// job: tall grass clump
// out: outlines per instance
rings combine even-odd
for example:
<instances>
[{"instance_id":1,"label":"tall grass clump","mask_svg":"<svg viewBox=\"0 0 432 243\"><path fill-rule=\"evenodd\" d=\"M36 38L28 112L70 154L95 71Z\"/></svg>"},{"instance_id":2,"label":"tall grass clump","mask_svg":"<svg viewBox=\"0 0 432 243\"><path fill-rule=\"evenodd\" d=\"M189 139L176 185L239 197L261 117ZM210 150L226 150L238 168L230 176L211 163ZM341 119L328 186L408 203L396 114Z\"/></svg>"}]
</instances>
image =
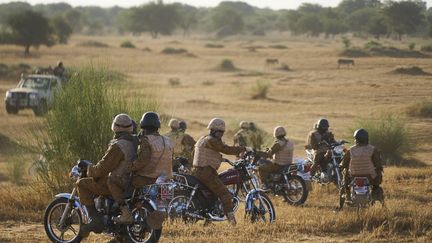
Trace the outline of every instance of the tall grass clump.
<instances>
[{"instance_id":1,"label":"tall grass clump","mask_svg":"<svg viewBox=\"0 0 432 243\"><path fill-rule=\"evenodd\" d=\"M68 187L70 183L66 176L70 168L79 158L91 160L95 163L102 157L113 134L110 128L113 117L119 113L127 113L136 119L146 111L157 109L157 102L151 99L147 100L136 100L126 101L117 90L116 82L107 69L90 67L85 67L77 71L77 75L73 76L63 90L57 95L51 111L42 121L41 129L32 132L35 138L35 150L42 153L41 159L36 162L35 166L38 177L53 193Z\"/></svg>"},{"instance_id":2,"label":"tall grass clump","mask_svg":"<svg viewBox=\"0 0 432 243\"><path fill-rule=\"evenodd\" d=\"M406 111L408 115L415 117L421 117L428 118L432 118L432 101L423 101L414 104L408 107Z\"/></svg>"},{"instance_id":3,"label":"tall grass clump","mask_svg":"<svg viewBox=\"0 0 432 243\"><path fill-rule=\"evenodd\" d=\"M258 80L253 88L252 100L253 99L266 99L267 97L268 91L271 86L272 85L268 82L262 81L263 80Z\"/></svg>"},{"instance_id":4,"label":"tall grass clump","mask_svg":"<svg viewBox=\"0 0 432 243\"><path fill-rule=\"evenodd\" d=\"M358 120L355 128L350 129L350 134L353 134L354 131L359 128L363 128L367 130L369 134L369 143L377 147L380 151L384 163L388 165L403 165L403 156L407 154L411 150L414 145L409 138L409 132L407 126L406 121L397 116L391 115L385 115L374 119L375 118L364 119Z\"/></svg>"},{"instance_id":5,"label":"tall grass clump","mask_svg":"<svg viewBox=\"0 0 432 243\"><path fill-rule=\"evenodd\" d=\"M23 183L24 181L25 169L26 165L24 161L23 156L19 156L21 155L21 153L17 153L15 154L9 158L7 168L7 173L10 181L11 181L15 184L19 185Z\"/></svg>"},{"instance_id":6,"label":"tall grass clump","mask_svg":"<svg viewBox=\"0 0 432 243\"><path fill-rule=\"evenodd\" d=\"M127 40L127 41L122 42L120 46L120 47L125 48L129 48L134 49L135 47L135 46L131 41Z\"/></svg>"}]
</instances>

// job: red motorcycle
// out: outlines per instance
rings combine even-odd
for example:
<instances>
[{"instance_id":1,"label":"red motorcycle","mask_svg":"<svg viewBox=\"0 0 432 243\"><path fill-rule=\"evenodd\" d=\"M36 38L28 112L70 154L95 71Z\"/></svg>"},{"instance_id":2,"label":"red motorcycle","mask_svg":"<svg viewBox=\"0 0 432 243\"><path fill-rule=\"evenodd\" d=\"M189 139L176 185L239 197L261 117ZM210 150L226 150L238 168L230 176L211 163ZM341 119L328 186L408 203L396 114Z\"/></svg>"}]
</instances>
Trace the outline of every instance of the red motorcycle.
<instances>
[{"instance_id":1,"label":"red motorcycle","mask_svg":"<svg viewBox=\"0 0 432 243\"><path fill-rule=\"evenodd\" d=\"M170 218L181 218L186 221L191 222L195 222L199 220L214 221L222 221L227 220L224 214L221 202L213 193L196 178L192 175L179 173L174 176L177 185L175 196L168 205L167 211ZM253 222L274 222L276 218L275 210L271 201L265 193L260 189L253 186L247 193L245 203L245 215ZM247 167L249 157L254 156L254 152L247 152L242 158L234 162L226 161L233 167L219 174L219 177L226 186L239 185L245 184L249 185L252 178ZM239 196L233 193L234 212L238 209L240 202Z\"/></svg>"}]
</instances>

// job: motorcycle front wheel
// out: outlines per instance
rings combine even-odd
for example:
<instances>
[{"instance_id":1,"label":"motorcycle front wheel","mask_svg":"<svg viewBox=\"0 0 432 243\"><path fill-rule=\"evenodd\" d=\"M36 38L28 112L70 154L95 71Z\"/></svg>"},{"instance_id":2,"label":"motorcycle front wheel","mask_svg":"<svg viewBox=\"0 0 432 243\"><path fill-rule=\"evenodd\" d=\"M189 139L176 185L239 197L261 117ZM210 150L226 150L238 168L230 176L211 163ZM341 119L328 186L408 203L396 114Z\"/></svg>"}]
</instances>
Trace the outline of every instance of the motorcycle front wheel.
<instances>
[{"instance_id":1,"label":"motorcycle front wheel","mask_svg":"<svg viewBox=\"0 0 432 243\"><path fill-rule=\"evenodd\" d=\"M247 203L247 204L251 203L251 205L250 209L246 211L246 215L250 220L252 223L257 222L264 222L271 223L275 221L276 219L276 213L273 205L270 199L265 193L261 192L258 193L258 194L253 197L252 201L248 202Z\"/></svg>"},{"instance_id":2,"label":"motorcycle front wheel","mask_svg":"<svg viewBox=\"0 0 432 243\"><path fill-rule=\"evenodd\" d=\"M288 204L296 206L304 204L307 199L308 195L308 192L306 184L303 178L297 175L289 175L285 185L284 188L283 196L284 198Z\"/></svg>"},{"instance_id":3,"label":"motorcycle front wheel","mask_svg":"<svg viewBox=\"0 0 432 243\"><path fill-rule=\"evenodd\" d=\"M158 242L161 236L162 229L156 230L149 227L146 221L147 218L154 210L152 206L148 203L144 202L141 207L132 209L131 214L134 219L134 223L126 227L127 234L126 241L128 243L154 243Z\"/></svg>"},{"instance_id":4,"label":"motorcycle front wheel","mask_svg":"<svg viewBox=\"0 0 432 243\"><path fill-rule=\"evenodd\" d=\"M81 228L82 223L82 217L80 212L77 208L73 207L68 211L70 211L67 216L63 225L60 225L60 220L68 204L68 198L56 198L48 205L45 211L44 216L44 225L45 231L47 235L52 242L65 243L75 243L81 241L81 236L79 236L79 232Z\"/></svg>"}]
</instances>

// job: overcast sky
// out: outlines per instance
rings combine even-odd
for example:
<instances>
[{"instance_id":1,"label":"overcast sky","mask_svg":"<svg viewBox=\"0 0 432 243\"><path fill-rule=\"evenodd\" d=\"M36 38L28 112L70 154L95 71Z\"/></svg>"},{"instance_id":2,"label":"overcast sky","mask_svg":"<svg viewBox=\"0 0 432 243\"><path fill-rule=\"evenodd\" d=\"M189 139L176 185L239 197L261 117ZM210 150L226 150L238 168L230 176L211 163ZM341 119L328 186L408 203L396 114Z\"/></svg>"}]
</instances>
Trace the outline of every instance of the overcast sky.
<instances>
[{"instance_id":1,"label":"overcast sky","mask_svg":"<svg viewBox=\"0 0 432 243\"><path fill-rule=\"evenodd\" d=\"M323 6L327 7L329 6L333 7L338 5L341 0L245 0L242 2L246 2L251 5L263 8L268 7L274 9L296 9L300 5L305 2L310 3L317 3ZM43 3L50 3L65 2L70 4L73 6L82 6L95 5L104 7L108 7L118 5L118 6L127 7L140 5L151 1L149 0L100 0L96 1L82 0L67 0L63 1L55 0L21 0L32 4ZM217 0L164 0L165 3L180 2L196 6L211 7L217 6L221 1ZM426 0L428 7L432 7L432 0ZM0 3L12 2L9 0L0 0Z\"/></svg>"}]
</instances>

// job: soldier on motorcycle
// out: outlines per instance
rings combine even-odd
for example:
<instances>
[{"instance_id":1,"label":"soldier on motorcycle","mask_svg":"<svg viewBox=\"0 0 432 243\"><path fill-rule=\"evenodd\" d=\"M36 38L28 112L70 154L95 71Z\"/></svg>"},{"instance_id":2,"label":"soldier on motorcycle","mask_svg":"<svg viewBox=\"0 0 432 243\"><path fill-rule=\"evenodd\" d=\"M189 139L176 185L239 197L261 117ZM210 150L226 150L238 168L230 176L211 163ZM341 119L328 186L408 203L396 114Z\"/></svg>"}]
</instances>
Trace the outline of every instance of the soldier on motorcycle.
<instances>
[{"instance_id":1,"label":"soldier on motorcycle","mask_svg":"<svg viewBox=\"0 0 432 243\"><path fill-rule=\"evenodd\" d=\"M327 166L325 161L327 161L326 154L329 148L328 145L336 142L333 133L329 131L329 123L327 119L320 119L316 124L314 130L310 132L308 136L306 148L314 150L314 155L313 164L311 168L311 175L313 176L318 169L319 165L324 172Z\"/></svg>"},{"instance_id":2,"label":"soldier on motorcycle","mask_svg":"<svg viewBox=\"0 0 432 243\"><path fill-rule=\"evenodd\" d=\"M219 179L217 171L219 168L223 159L221 153L233 155L237 155L247 150L242 146L228 146L222 141L222 137L225 131L225 123L222 119L214 118L209 123L207 127L210 131L209 135L204 136L199 139L195 145L192 175L193 175L205 185L210 190L221 199L223 207L224 213L229 221L232 225L236 224L235 216L233 210L232 196L229 191L220 179Z\"/></svg>"},{"instance_id":3,"label":"soldier on motorcycle","mask_svg":"<svg viewBox=\"0 0 432 243\"><path fill-rule=\"evenodd\" d=\"M183 146L183 150L182 155L186 158L187 158L189 162L191 162L193 158L193 152L194 146L196 142L193 137L186 133L187 125L188 124L184 121L180 121L179 124L179 129L184 135L182 142Z\"/></svg>"},{"instance_id":4,"label":"soldier on motorcycle","mask_svg":"<svg viewBox=\"0 0 432 243\"><path fill-rule=\"evenodd\" d=\"M95 165L83 163L80 159L78 166L83 171L87 171L87 177L80 179L77 183L78 192L82 204L87 208L91 221L88 225L83 225L80 232L81 236L86 237L91 232L102 233L104 227L102 215L96 210L94 200L94 195L101 195L106 196L111 195L122 207L122 211L124 207L123 192L122 188L118 188L117 184L122 183L126 170L127 165L135 159L136 153L135 139L132 135L132 120L127 114L119 114L114 119L111 128L115 134L114 139L110 142L109 147L102 159Z\"/></svg>"},{"instance_id":5,"label":"soldier on motorcycle","mask_svg":"<svg viewBox=\"0 0 432 243\"><path fill-rule=\"evenodd\" d=\"M347 201L350 201L350 189L349 185L351 181L352 177L361 176L367 177L372 188L372 197L379 199L383 199L383 191L380 185L382 181L383 166L382 165L380 153L377 148L369 144L368 133L365 129L359 129L354 132L355 145L350 148L345 154L340 166L341 170L343 170L343 185L340 192L341 194L346 196Z\"/></svg>"},{"instance_id":6,"label":"soldier on motorcycle","mask_svg":"<svg viewBox=\"0 0 432 243\"><path fill-rule=\"evenodd\" d=\"M263 145L263 138L261 133L258 129L255 123L253 122L249 122L249 126L250 126L249 130L251 134L252 147L256 150L260 150L262 145Z\"/></svg>"},{"instance_id":7,"label":"soldier on motorcycle","mask_svg":"<svg viewBox=\"0 0 432 243\"><path fill-rule=\"evenodd\" d=\"M264 184L264 189L268 188L267 187L268 176L272 173L276 173L282 171L285 166L291 164L293 160L293 156L294 146L293 142L286 138L286 130L281 126L277 126L274 130L274 136L276 140L272 147L266 152L261 152L263 156L261 156L266 158L270 157L274 157L272 161L259 166L258 170L261 180Z\"/></svg>"},{"instance_id":8,"label":"soldier on motorcycle","mask_svg":"<svg viewBox=\"0 0 432 243\"><path fill-rule=\"evenodd\" d=\"M245 121L241 121L239 125L240 125L240 129L234 136L234 146L242 146L247 147L245 146L252 147L251 134L249 130L250 125L249 124L249 123Z\"/></svg>"},{"instance_id":9,"label":"soldier on motorcycle","mask_svg":"<svg viewBox=\"0 0 432 243\"><path fill-rule=\"evenodd\" d=\"M147 112L144 113L140 122L141 132L140 131L141 142L138 151L137 159L130 164L128 171L133 173L133 177L131 182L134 188L140 188L155 183L158 177L163 176L166 178L172 178L172 164L173 146L169 138L164 136L160 135L158 131L160 127L160 120L158 114L154 112ZM148 222L151 227L158 230L162 224L164 216L159 211L155 211L150 216ZM127 224L130 214L129 208L127 211L125 210L120 217L116 219L116 222Z\"/></svg>"}]
</instances>

